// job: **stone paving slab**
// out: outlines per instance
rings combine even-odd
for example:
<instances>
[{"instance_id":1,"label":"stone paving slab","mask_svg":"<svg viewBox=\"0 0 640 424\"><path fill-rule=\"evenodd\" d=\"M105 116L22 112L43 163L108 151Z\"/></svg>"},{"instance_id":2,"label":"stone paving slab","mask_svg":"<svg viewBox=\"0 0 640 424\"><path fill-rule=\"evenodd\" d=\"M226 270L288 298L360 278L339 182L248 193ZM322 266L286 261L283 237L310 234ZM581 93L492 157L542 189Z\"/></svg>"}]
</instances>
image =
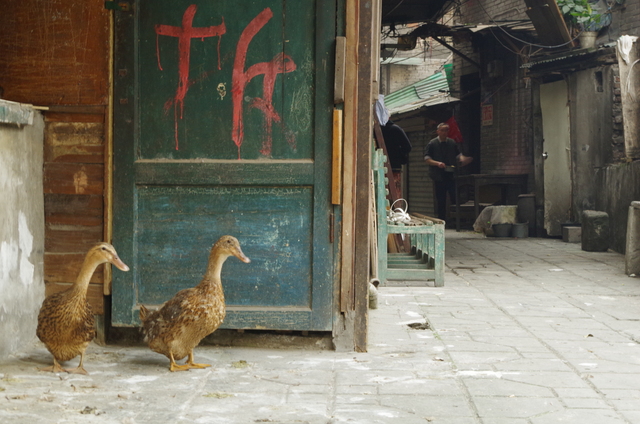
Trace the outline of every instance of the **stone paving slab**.
<instances>
[{"instance_id":1,"label":"stone paving slab","mask_svg":"<svg viewBox=\"0 0 640 424\"><path fill-rule=\"evenodd\" d=\"M90 346L84 362L90 376L38 372L37 368L49 365L51 357L40 343L0 363L0 423L123 423L253 423L554 424L640 424L640 279L624 276L624 256L610 252L583 252L579 245L552 239L495 239L447 230L445 287L433 287L433 282L390 282L379 289L378 309L369 311L369 351L365 353L324 351L312 345L302 348L200 346L196 350L196 361L213 364L211 368L178 373L168 372L168 360L142 346ZM418 330L409 324L424 323ZM65 365L75 367L77 359Z\"/></svg>"}]
</instances>

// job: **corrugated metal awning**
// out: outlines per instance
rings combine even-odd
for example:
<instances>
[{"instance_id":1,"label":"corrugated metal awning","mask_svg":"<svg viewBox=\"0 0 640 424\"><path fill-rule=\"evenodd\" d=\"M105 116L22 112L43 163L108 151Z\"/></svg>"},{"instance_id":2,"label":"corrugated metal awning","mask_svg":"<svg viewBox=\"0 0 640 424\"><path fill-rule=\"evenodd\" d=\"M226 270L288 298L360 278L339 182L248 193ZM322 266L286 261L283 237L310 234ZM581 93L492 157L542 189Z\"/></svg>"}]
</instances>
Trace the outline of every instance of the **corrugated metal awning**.
<instances>
[{"instance_id":1,"label":"corrugated metal awning","mask_svg":"<svg viewBox=\"0 0 640 424\"><path fill-rule=\"evenodd\" d=\"M588 56L594 56L611 53L611 49L615 49L615 42L604 44L593 48L579 49L563 52L558 54L539 56L533 56L530 61L521 65L520 67L529 69L541 65L547 65L555 62L559 63L564 62L584 61Z\"/></svg>"},{"instance_id":2,"label":"corrugated metal awning","mask_svg":"<svg viewBox=\"0 0 640 424\"><path fill-rule=\"evenodd\" d=\"M425 108L443 104L446 104L460 101L460 99L451 96L446 93L440 93L430 97L426 99L410 103L400 106L393 108L388 108L391 116L392 115L400 114L417 110L424 107Z\"/></svg>"},{"instance_id":3,"label":"corrugated metal awning","mask_svg":"<svg viewBox=\"0 0 640 424\"><path fill-rule=\"evenodd\" d=\"M391 64L396 65L415 66L422 65L426 62L423 58L419 57L391 57L393 58L388 58L381 60L380 64L383 65Z\"/></svg>"},{"instance_id":4,"label":"corrugated metal awning","mask_svg":"<svg viewBox=\"0 0 640 424\"><path fill-rule=\"evenodd\" d=\"M450 102L459 101L459 99L450 96L449 91L452 68L452 64L446 64L441 71L413 84L391 93L385 97L385 105L391 114L402 113L418 109L422 107L427 107Z\"/></svg>"}]
</instances>

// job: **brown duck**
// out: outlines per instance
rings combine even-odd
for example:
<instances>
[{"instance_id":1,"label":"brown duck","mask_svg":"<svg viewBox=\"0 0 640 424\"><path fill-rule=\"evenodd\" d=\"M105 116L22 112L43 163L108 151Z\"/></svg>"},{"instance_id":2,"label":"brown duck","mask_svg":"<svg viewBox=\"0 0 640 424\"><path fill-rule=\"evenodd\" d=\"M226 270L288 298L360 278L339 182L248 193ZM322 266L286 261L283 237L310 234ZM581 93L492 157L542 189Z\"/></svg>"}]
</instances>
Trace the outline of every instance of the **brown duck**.
<instances>
[{"instance_id":1,"label":"brown duck","mask_svg":"<svg viewBox=\"0 0 640 424\"><path fill-rule=\"evenodd\" d=\"M249 258L244 255L236 238L228 235L222 237L213 245L209 257L207 270L200 284L195 287L181 290L158 310L151 312L141 304L140 309L140 318L142 322L142 329L151 350L169 357L170 363L170 371L183 371L195 368L207 368L210 364L200 364L194 363L193 349L198 345L203 338L216 330L222 322L226 313L225 301L221 278L221 270L223 264L229 256L234 256L246 263L250 262ZM178 365L175 360L180 360L188 356L187 362L183 365Z\"/></svg>"},{"instance_id":2,"label":"brown duck","mask_svg":"<svg viewBox=\"0 0 640 424\"><path fill-rule=\"evenodd\" d=\"M83 362L85 350L96 334L94 322L94 316L86 296L89 283L96 268L101 264L109 262L122 271L128 271L129 267L121 261L112 245L105 243L100 243L90 249L87 254L75 283L69 289L49 295L43 302L38 316L37 337L42 341L53 356L53 366L41 369L43 371L64 372L88 374L83 367ZM80 354L80 363L76 369L70 370L62 368L59 363L73 359Z\"/></svg>"}]
</instances>

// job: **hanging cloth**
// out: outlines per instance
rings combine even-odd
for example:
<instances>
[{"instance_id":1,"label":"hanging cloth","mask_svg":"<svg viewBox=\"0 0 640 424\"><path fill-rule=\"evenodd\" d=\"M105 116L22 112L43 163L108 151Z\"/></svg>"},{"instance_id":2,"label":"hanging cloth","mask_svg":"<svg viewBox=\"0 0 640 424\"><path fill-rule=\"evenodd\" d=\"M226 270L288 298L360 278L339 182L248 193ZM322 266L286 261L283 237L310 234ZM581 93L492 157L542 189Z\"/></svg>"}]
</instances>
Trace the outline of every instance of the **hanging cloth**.
<instances>
[{"instance_id":1,"label":"hanging cloth","mask_svg":"<svg viewBox=\"0 0 640 424\"><path fill-rule=\"evenodd\" d=\"M449 118L445 123L449 126L449 130L448 137L454 140L458 143L462 143L463 141L463 137L458 125L454 117Z\"/></svg>"}]
</instances>

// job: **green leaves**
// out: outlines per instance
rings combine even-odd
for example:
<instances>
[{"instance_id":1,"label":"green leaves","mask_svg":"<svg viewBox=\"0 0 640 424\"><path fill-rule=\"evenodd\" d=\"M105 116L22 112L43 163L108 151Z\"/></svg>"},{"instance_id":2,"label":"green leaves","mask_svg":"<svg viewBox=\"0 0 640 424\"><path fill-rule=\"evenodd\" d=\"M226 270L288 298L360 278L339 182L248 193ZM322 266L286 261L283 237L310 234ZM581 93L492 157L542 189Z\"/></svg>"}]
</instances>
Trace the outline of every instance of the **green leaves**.
<instances>
[{"instance_id":1,"label":"green leaves","mask_svg":"<svg viewBox=\"0 0 640 424\"><path fill-rule=\"evenodd\" d=\"M591 23L599 23L600 21L601 15L593 12L588 0L557 0L557 3L563 15L568 22L586 26Z\"/></svg>"}]
</instances>

